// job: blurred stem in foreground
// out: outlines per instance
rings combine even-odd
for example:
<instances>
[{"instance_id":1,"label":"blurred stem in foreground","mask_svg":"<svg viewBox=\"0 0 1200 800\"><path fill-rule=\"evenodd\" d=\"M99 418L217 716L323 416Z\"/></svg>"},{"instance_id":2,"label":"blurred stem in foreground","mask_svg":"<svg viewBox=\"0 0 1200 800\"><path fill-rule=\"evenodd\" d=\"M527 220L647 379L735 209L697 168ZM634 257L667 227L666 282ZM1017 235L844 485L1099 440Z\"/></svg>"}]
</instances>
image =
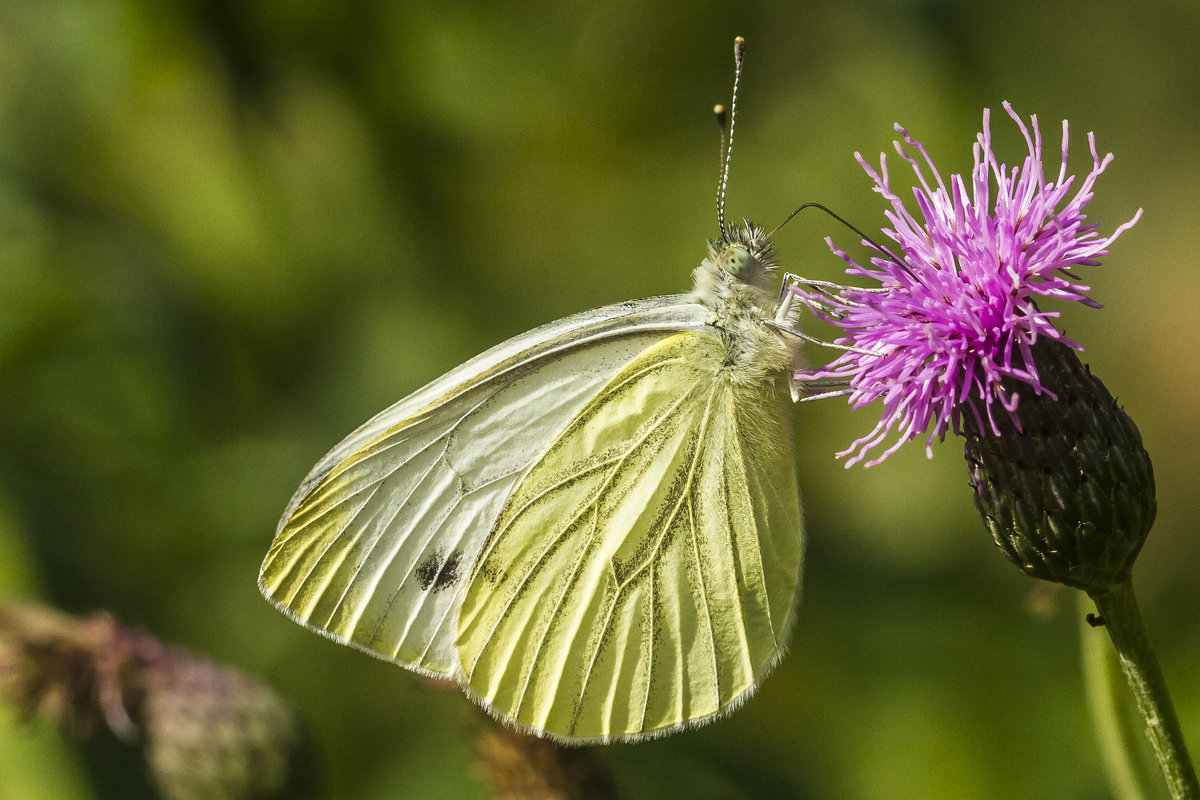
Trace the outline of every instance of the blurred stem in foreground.
<instances>
[{"instance_id":1,"label":"blurred stem in foreground","mask_svg":"<svg viewBox=\"0 0 1200 800\"><path fill-rule=\"evenodd\" d=\"M315 761L299 718L274 690L251 676L164 645L146 634L124 627L102 612L81 620L42 606L8 600L0 601L0 697L15 705L24 720L40 714L58 721L81 736L102 725L126 742L143 742L151 777L166 800L297 800L319 796Z\"/></svg>"},{"instance_id":2,"label":"blurred stem in foreground","mask_svg":"<svg viewBox=\"0 0 1200 800\"><path fill-rule=\"evenodd\" d=\"M619 797L615 782L606 765L597 758L592 747L565 747L550 741L522 733L488 718L486 722L487 727L477 743L480 760L491 787L493 800L615 800Z\"/></svg>"}]
</instances>

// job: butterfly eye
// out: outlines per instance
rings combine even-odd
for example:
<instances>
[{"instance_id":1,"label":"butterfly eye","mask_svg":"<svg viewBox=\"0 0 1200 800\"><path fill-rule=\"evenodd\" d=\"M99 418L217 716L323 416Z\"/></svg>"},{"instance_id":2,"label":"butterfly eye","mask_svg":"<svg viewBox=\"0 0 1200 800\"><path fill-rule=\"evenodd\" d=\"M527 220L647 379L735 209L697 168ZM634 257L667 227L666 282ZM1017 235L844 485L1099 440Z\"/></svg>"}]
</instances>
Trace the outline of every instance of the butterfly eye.
<instances>
[{"instance_id":1,"label":"butterfly eye","mask_svg":"<svg viewBox=\"0 0 1200 800\"><path fill-rule=\"evenodd\" d=\"M746 248L740 245L728 245L721 253L718 258L718 264L722 270L735 277L741 277L751 265L754 260Z\"/></svg>"}]
</instances>

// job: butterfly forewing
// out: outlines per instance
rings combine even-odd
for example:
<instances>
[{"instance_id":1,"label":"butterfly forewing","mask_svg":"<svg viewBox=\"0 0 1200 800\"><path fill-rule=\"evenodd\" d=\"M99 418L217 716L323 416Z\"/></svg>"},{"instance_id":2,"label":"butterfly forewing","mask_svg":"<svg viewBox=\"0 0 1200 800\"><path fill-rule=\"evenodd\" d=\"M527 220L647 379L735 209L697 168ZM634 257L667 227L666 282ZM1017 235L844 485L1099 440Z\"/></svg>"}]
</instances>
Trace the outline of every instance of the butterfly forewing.
<instances>
[{"instance_id":1,"label":"butterfly forewing","mask_svg":"<svg viewBox=\"0 0 1200 800\"><path fill-rule=\"evenodd\" d=\"M484 540L507 499L529 467L612 376L653 345L679 331L703 328L704 310L682 296L616 305L570 317L508 341L471 361L377 416L341 443L315 467L290 504L263 565L259 584L270 599L304 624L338 640L426 673L450 677L460 675L456 645L458 613L470 574Z\"/></svg>"},{"instance_id":2,"label":"butterfly forewing","mask_svg":"<svg viewBox=\"0 0 1200 800\"><path fill-rule=\"evenodd\" d=\"M458 635L461 659L471 690L494 712L532 729L564 738L588 740L629 739L682 726L727 710L753 689L778 656L791 619L801 571L800 510L782 405L771 386L738 387L720 375L725 347L712 328L678 334L647 349L607 383L521 479L485 543L462 604Z\"/></svg>"}]
</instances>

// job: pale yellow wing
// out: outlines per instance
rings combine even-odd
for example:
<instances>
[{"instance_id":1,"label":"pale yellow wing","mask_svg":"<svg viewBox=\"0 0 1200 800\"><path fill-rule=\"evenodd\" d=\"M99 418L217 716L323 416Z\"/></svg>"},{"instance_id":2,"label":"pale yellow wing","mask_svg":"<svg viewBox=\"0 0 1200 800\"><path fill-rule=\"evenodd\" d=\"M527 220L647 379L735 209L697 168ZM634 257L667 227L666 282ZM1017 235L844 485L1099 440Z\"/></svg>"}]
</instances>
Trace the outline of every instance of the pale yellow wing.
<instances>
[{"instance_id":1,"label":"pale yellow wing","mask_svg":"<svg viewBox=\"0 0 1200 800\"><path fill-rule=\"evenodd\" d=\"M261 570L259 584L266 597L299 622L338 641L427 674L460 677L456 644L458 608L478 552L507 498L532 463L615 373L647 348L680 330L704 328L704 310L684 295L619 304L572 316L519 336L475 358L375 417L332 450L308 475L288 506Z\"/></svg>"},{"instance_id":2,"label":"pale yellow wing","mask_svg":"<svg viewBox=\"0 0 1200 800\"><path fill-rule=\"evenodd\" d=\"M680 333L648 349L611 379L521 480L485 544L462 603L458 646L470 691L494 713L528 729L571 741L635 739L670 731L727 711L748 696L781 654L798 594L802 553L801 516L784 406L773 386L736 387L719 376L724 351L715 329Z\"/></svg>"}]
</instances>

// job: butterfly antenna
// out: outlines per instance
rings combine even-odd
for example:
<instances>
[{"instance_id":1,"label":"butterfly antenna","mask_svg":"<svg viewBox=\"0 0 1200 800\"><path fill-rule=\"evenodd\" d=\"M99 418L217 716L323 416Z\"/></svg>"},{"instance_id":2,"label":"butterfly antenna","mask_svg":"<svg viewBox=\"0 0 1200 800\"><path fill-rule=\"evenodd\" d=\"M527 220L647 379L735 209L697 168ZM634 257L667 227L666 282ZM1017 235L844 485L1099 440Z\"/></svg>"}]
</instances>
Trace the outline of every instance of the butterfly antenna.
<instances>
[{"instance_id":1,"label":"butterfly antenna","mask_svg":"<svg viewBox=\"0 0 1200 800\"><path fill-rule=\"evenodd\" d=\"M809 202L803 204L790 214L767 235L772 238L776 232L800 213L805 210L811 208L821 211L859 236L861 241L865 241L879 252L885 255L899 266L908 271L908 265L887 248L880 245L869 237L854 225L824 205L814 202Z\"/></svg>"},{"instance_id":2,"label":"butterfly antenna","mask_svg":"<svg viewBox=\"0 0 1200 800\"><path fill-rule=\"evenodd\" d=\"M720 130L720 142L718 162L723 171L726 158L728 137L728 108L722 104L716 104L713 108L713 113ZM724 214L724 183L724 171L719 176L717 196L717 209L718 221L722 237L725 238Z\"/></svg>"},{"instance_id":3,"label":"butterfly antenna","mask_svg":"<svg viewBox=\"0 0 1200 800\"><path fill-rule=\"evenodd\" d=\"M727 117L724 107L720 105L714 106L714 112L721 130L721 173L718 184L717 201L717 214L722 240L727 238L725 222L725 205L733 143L734 128L736 119L736 107L737 93L744 60L745 40L739 36L734 39L735 73L734 83L729 112Z\"/></svg>"}]
</instances>

